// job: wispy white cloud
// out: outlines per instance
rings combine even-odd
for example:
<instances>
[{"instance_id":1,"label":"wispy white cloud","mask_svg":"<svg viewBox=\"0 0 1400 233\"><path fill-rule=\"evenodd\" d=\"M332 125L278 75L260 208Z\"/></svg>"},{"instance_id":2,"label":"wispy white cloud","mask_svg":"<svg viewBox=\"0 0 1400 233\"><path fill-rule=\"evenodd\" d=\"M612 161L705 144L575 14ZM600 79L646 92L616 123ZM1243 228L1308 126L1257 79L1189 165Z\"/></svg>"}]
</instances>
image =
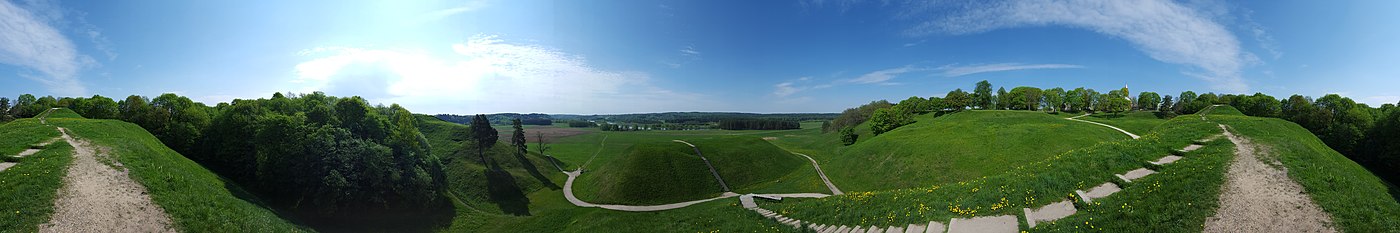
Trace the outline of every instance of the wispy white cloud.
<instances>
[{"instance_id":1,"label":"wispy white cloud","mask_svg":"<svg viewBox=\"0 0 1400 233\"><path fill-rule=\"evenodd\" d=\"M485 0L476 0L472 1L469 1L461 5L454 7L436 10L431 12L425 13L417 19L418 22L426 22L438 20L459 14L479 10L490 6L489 2Z\"/></svg>"},{"instance_id":2,"label":"wispy white cloud","mask_svg":"<svg viewBox=\"0 0 1400 233\"><path fill-rule=\"evenodd\" d=\"M786 97L806 89L809 87L800 87L794 86L794 82L783 82L775 85L775 90L773 95L779 97Z\"/></svg>"},{"instance_id":3,"label":"wispy white cloud","mask_svg":"<svg viewBox=\"0 0 1400 233\"><path fill-rule=\"evenodd\" d=\"M903 44L903 47L911 47L919 45L927 41L925 40L919 40L921 41L907 43Z\"/></svg>"},{"instance_id":4,"label":"wispy white cloud","mask_svg":"<svg viewBox=\"0 0 1400 233\"><path fill-rule=\"evenodd\" d=\"M1392 95L1382 95L1380 96L1371 96L1359 99L1359 102L1365 103L1371 107L1379 107L1384 104L1400 104L1400 96Z\"/></svg>"},{"instance_id":5,"label":"wispy white cloud","mask_svg":"<svg viewBox=\"0 0 1400 233\"><path fill-rule=\"evenodd\" d=\"M948 65L938 68L943 73L940 75L947 77L956 77L981 73L1007 71L1041 69L1071 69L1084 68L1084 66L1067 64L1032 64L1010 63L1000 63L996 64L974 65L964 66Z\"/></svg>"},{"instance_id":6,"label":"wispy white cloud","mask_svg":"<svg viewBox=\"0 0 1400 233\"><path fill-rule=\"evenodd\" d=\"M297 78L291 82L302 91L323 90L332 95L354 95L371 96L374 101L400 103L417 111L435 113L544 112L575 113L619 113L623 112L713 110L717 104L700 95L669 90L650 83L651 75L642 72L601 70L593 67L583 57L536 45L508 43L493 36L479 36L464 43L451 45L451 56L435 56L425 52L413 50L346 48L331 47L306 50L303 54L312 58L295 66Z\"/></svg>"},{"instance_id":7,"label":"wispy white cloud","mask_svg":"<svg viewBox=\"0 0 1400 233\"><path fill-rule=\"evenodd\" d=\"M31 71L22 71L19 75L42 83L51 91L58 95L75 96L87 94L86 88L78 81L78 74L81 69L95 63L91 58L79 54L73 43L56 28L45 22L54 20L43 17L62 17L50 15L37 15L7 1L0 1L0 33L0 59L0 63L22 67Z\"/></svg>"},{"instance_id":8,"label":"wispy white cloud","mask_svg":"<svg viewBox=\"0 0 1400 233\"><path fill-rule=\"evenodd\" d=\"M906 66L881 70L870 72L853 79L846 80L851 83L862 84L878 84L885 83L899 75L911 72L921 71L926 69L915 67L911 65Z\"/></svg>"},{"instance_id":9,"label":"wispy white cloud","mask_svg":"<svg viewBox=\"0 0 1400 233\"><path fill-rule=\"evenodd\" d=\"M675 59L667 59L659 61L659 63L666 65L672 68L679 68L690 63L701 60L702 53L693 45L688 45L678 50L679 57Z\"/></svg>"},{"instance_id":10,"label":"wispy white cloud","mask_svg":"<svg viewBox=\"0 0 1400 233\"><path fill-rule=\"evenodd\" d=\"M1184 65L1191 68L1182 73L1212 83L1215 89L1227 91L1244 91L1248 88L1241 76L1241 70L1255 60L1251 54L1241 51L1238 39L1222 25L1211 18L1214 9L1207 9L1204 13L1190 7L1168 0L1121 1L1117 0L996 0L955 3L941 1L927 2L907 2L897 18L918 21L917 25L905 30L906 35L919 36L934 34L947 34L956 35L973 34L1008 28L1039 26L1065 26L1084 29L1126 40L1153 59L1167 63Z\"/></svg>"}]
</instances>

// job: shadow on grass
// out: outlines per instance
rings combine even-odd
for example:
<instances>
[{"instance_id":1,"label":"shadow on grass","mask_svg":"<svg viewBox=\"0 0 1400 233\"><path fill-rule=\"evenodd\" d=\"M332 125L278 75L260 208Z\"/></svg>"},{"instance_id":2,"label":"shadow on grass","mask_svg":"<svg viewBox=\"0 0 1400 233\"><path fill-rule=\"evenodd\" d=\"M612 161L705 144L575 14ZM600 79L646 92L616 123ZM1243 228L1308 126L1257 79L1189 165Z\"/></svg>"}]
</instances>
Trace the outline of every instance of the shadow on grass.
<instances>
[{"instance_id":1,"label":"shadow on grass","mask_svg":"<svg viewBox=\"0 0 1400 233\"><path fill-rule=\"evenodd\" d=\"M558 190L562 188L554 183L546 176L540 172L535 164L522 155L517 155L516 158L520 163L522 167L526 169L531 175L531 176L540 181L543 186L552 190ZM546 161L551 158L545 157Z\"/></svg>"},{"instance_id":2,"label":"shadow on grass","mask_svg":"<svg viewBox=\"0 0 1400 233\"><path fill-rule=\"evenodd\" d=\"M492 161L489 169L483 171L487 177L488 185L488 195L492 202L498 205L499 209L503 212L508 214L521 216L526 215L530 215L528 208L530 201L521 190L520 186L516 182L514 177L508 172L503 170L498 163ZM532 174L537 173L534 169L530 169Z\"/></svg>"}]
</instances>

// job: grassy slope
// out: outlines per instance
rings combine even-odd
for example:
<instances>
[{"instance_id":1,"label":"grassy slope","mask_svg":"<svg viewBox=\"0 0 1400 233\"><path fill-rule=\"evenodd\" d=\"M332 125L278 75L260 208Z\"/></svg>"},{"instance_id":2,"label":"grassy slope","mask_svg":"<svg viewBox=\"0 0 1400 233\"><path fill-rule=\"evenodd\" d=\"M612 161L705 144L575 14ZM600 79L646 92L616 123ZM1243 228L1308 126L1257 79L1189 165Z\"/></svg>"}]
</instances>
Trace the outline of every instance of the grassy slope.
<instances>
[{"instance_id":1,"label":"grassy slope","mask_svg":"<svg viewBox=\"0 0 1400 233\"><path fill-rule=\"evenodd\" d=\"M1104 182L1117 180L1113 174L1147 166L1146 162L1166 155L1170 150L1182 148L1191 141L1219 131L1210 124L1187 116L1173 120L1154 133L1145 135L1143 139L1114 141L1076 149L1055 155L1044 161L1010 164L1007 172L978 179L940 185L928 185L917 188L870 192L852 192L845 195L813 200L800 200L782 203L762 203L765 207L797 218L821 223L855 225L895 225L926 222L930 220L945 221L951 218L1021 213L1021 208L1039 206L1071 198L1074 190L1090 188ZM1213 204L1223 173L1222 163L1228 159L1228 143L1217 139L1206 148L1188 154L1188 159L1161 169L1164 173L1127 186L1127 193L1147 193L1165 196L1153 196L1154 201L1181 198L1200 201L1193 204L1167 201L1139 204L1138 209L1169 211L1173 215L1153 215L1148 219L1137 219L1135 228L1120 228L1125 231L1140 230L1143 223L1160 227L1185 227L1199 224L1213 212L1213 208L1198 208L1203 203ZM1191 182L1156 182L1152 179L1183 179ZM1123 198L1130 195L1116 195L1101 200L1105 202Z\"/></svg>"},{"instance_id":2,"label":"grassy slope","mask_svg":"<svg viewBox=\"0 0 1400 233\"><path fill-rule=\"evenodd\" d=\"M727 136L686 141L695 145L712 163L728 185L737 193L829 193L814 169L806 159L790 153L758 137L746 136Z\"/></svg>"},{"instance_id":3,"label":"grassy slope","mask_svg":"<svg viewBox=\"0 0 1400 233\"><path fill-rule=\"evenodd\" d=\"M824 172L845 190L878 190L917 187L967 180L1001 173L1019 164L1043 160L1065 151L1089 146L1100 142L1127 139L1125 135L1104 127L1061 119L1066 115L1055 115L1037 112L1017 111L970 111L933 118L931 114L916 116L917 122L878 136L861 136L861 141L854 145L836 149L839 153L813 151L811 155L821 157ZM834 140L834 133L826 138L813 140ZM864 123L857 131L867 128Z\"/></svg>"},{"instance_id":4,"label":"grassy slope","mask_svg":"<svg viewBox=\"0 0 1400 233\"><path fill-rule=\"evenodd\" d=\"M584 173L591 178L584 182L579 182L574 186L576 195L583 194L580 198L591 202L613 204L654 205L702 199L717 196L722 192L719 184L699 157L695 156L693 150L684 144L672 142L663 143L646 143L634 145L625 152L622 159L602 166L595 172Z\"/></svg>"},{"instance_id":5,"label":"grassy slope","mask_svg":"<svg viewBox=\"0 0 1400 233\"><path fill-rule=\"evenodd\" d=\"M1135 111L1124 114L1112 114L1104 113L1094 114L1090 116L1079 118L1079 119L1097 122L1111 125L1118 127L1135 134L1144 134L1152 132L1155 128L1163 123L1167 122L1168 119L1162 119L1157 117L1155 112L1143 111Z\"/></svg>"},{"instance_id":6,"label":"grassy slope","mask_svg":"<svg viewBox=\"0 0 1400 233\"><path fill-rule=\"evenodd\" d=\"M40 224L48 222L53 211L53 201L67 171L67 166L71 160L72 147L65 142L59 141L46 146L40 153L18 159L19 164L0 173L0 211L0 228L6 231L35 232ZM23 119L0 125L0 132L6 132L1 136L0 142L21 145L26 149L30 143L58 136L58 132L54 127L40 125L37 119Z\"/></svg>"},{"instance_id":7,"label":"grassy slope","mask_svg":"<svg viewBox=\"0 0 1400 233\"><path fill-rule=\"evenodd\" d=\"M108 148L129 171L132 178L146 187L155 203L163 207L180 230L197 232L236 229L244 231L275 231L279 232L305 230L279 217L272 211L260 205L256 199L239 188L194 162L166 147L148 132L134 124L113 120L61 119L50 118L48 123L66 128L76 137L92 141L96 144Z\"/></svg>"},{"instance_id":8,"label":"grassy slope","mask_svg":"<svg viewBox=\"0 0 1400 233\"><path fill-rule=\"evenodd\" d=\"M70 109L64 108L58 108L60 109L55 109L48 112L47 119L63 118L84 118L84 117Z\"/></svg>"},{"instance_id":9,"label":"grassy slope","mask_svg":"<svg viewBox=\"0 0 1400 233\"><path fill-rule=\"evenodd\" d=\"M1237 134L1248 137L1257 145L1272 153L1268 155L1282 162L1287 169L1290 177L1302 185L1320 207L1330 214L1335 224L1342 230L1350 232L1400 232L1400 206L1393 191L1388 193L1388 187L1377 177L1361 166L1328 147L1308 131L1295 123L1273 118L1245 117L1238 114L1213 114L1219 112L1228 113L1234 108L1218 107L1212 113L1211 120L1229 125Z\"/></svg>"},{"instance_id":10,"label":"grassy slope","mask_svg":"<svg viewBox=\"0 0 1400 233\"><path fill-rule=\"evenodd\" d=\"M506 144L498 143L485 153L493 165L483 165L476 150L470 147L464 146L464 142L454 140L454 132L466 132L469 126L443 121L427 115L418 115L416 124L427 139L432 149L431 153L444 161L443 168L447 176L447 188L459 205L459 215L466 212L485 214L502 214L525 215L530 213L528 207L530 200L524 195L542 189L557 189L562 186L565 177L546 159L531 153L522 159L513 155L513 148ZM511 131L498 131L500 137L510 137ZM488 166L498 166L500 169L488 169Z\"/></svg>"},{"instance_id":11,"label":"grassy slope","mask_svg":"<svg viewBox=\"0 0 1400 233\"><path fill-rule=\"evenodd\" d=\"M0 155L12 156L30 147L35 144L58 137L61 134L53 127L40 124L39 119L30 118L26 118L13 121L0 125L0 132L5 132L0 135Z\"/></svg>"}]
</instances>

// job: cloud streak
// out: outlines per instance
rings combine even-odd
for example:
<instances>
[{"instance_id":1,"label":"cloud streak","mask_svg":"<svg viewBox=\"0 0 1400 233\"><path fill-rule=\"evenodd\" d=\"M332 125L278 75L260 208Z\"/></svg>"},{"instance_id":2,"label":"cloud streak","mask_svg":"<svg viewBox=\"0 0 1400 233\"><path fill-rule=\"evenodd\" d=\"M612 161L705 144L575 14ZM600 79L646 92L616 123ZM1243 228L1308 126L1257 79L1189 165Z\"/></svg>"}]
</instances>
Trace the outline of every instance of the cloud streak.
<instances>
[{"instance_id":1,"label":"cloud streak","mask_svg":"<svg viewBox=\"0 0 1400 233\"><path fill-rule=\"evenodd\" d=\"M399 103L418 111L434 113L549 112L576 113L618 113L652 111L672 111L713 109L715 103L706 100L700 95L673 91L650 84L650 75L642 72L601 70L593 67L583 57L535 45L508 43L493 36L479 36L466 42L452 45L450 56L434 56L427 52L384 49L346 48L321 48L308 50L302 53L312 58L295 66L297 78L291 82L300 87L301 91L327 90L328 94L377 96L374 101Z\"/></svg>"},{"instance_id":2,"label":"cloud streak","mask_svg":"<svg viewBox=\"0 0 1400 233\"><path fill-rule=\"evenodd\" d=\"M42 83L51 91L59 95L74 96L86 94L86 89L78 80L78 72L88 64L95 64L90 58L80 55L71 41L52 26L44 21L40 16L6 1L0 1L0 33L0 59L0 63L26 68L30 72L21 72L19 75Z\"/></svg>"},{"instance_id":3,"label":"cloud streak","mask_svg":"<svg viewBox=\"0 0 1400 233\"><path fill-rule=\"evenodd\" d=\"M851 83L862 84L889 84L888 81L899 75L907 73L926 70L924 69L915 67L911 65L906 66L876 71L865 74L853 79L846 80Z\"/></svg>"},{"instance_id":4,"label":"cloud streak","mask_svg":"<svg viewBox=\"0 0 1400 233\"><path fill-rule=\"evenodd\" d=\"M1182 74L1208 81L1216 89L1227 91L1243 91L1249 89L1241 77L1242 68L1257 60L1252 55L1241 51L1239 40L1223 26L1211 19L1209 15L1187 6L1167 0L1122 1L1114 0L1000 0L957 3L942 2L910 2L896 18L917 21L916 25L903 32L909 36L922 36L937 34L966 35L1010 28L1045 26L1062 26L1087 30L1125 40L1150 57L1161 62L1189 66Z\"/></svg>"},{"instance_id":5,"label":"cloud streak","mask_svg":"<svg viewBox=\"0 0 1400 233\"><path fill-rule=\"evenodd\" d=\"M942 71L941 75L945 77L957 77L982 73L1008 71L1042 69L1073 69L1084 68L1083 66L1066 64L1031 64L1009 63L999 63L997 64L976 65L966 66L959 66L949 65L938 68Z\"/></svg>"}]
</instances>

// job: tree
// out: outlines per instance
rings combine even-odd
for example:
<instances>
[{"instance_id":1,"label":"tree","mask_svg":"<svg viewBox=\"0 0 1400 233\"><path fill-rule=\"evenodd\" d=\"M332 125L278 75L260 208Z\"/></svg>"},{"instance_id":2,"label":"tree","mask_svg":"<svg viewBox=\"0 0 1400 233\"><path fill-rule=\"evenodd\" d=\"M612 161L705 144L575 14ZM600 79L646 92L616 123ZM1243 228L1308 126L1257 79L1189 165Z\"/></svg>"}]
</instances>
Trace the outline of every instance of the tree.
<instances>
[{"instance_id":1,"label":"tree","mask_svg":"<svg viewBox=\"0 0 1400 233\"><path fill-rule=\"evenodd\" d=\"M885 100L878 100L853 108L849 108L843 111L842 113L832 120L832 124L823 128L824 132L832 131L849 127L853 127L864 122L872 115L875 110L883 108L888 108L894 105Z\"/></svg>"},{"instance_id":2,"label":"tree","mask_svg":"<svg viewBox=\"0 0 1400 233\"><path fill-rule=\"evenodd\" d=\"M1007 91L1002 86L998 91L996 96L995 105L996 105L995 109L1008 109L1011 105L1011 96L1009 96Z\"/></svg>"},{"instance_id":3,"label":"tree","mask_svg":"<svg viewBox=\"0 0 1400 233\"><path fill-rule=\"evenodd\" d=\"M1162 98L1162 103L1156 109L1160 111L1172 111L1174 105L1172 96L1171 95L1167 95Z\"/></svg>"},{"instance_id":4,"label":"tree","mask_svg":"<svg viewBox=\"0 0 1400 233\"><path fill-rule=\"evenodd\" d=\"M877 135L894 130L894 129L912 122L910 118L909 114L890 108L880 109L875 111L871 118L871 128L874 134Z\"/></svg>"},{"instance_id":5,"label":"tree","mask_svg":"<svg viewBox=\"0 0 1400 233\"><path fill-rule=\"evenodd\" d=\"M954 111L961 111L965 109L968 105L970 100L969 99L968 93L960 89L956 89L946 94L944 98L944 102L948 107Z\"/></svg>"},{"instance_id":6,"label":"tree","mask_svg":"<svg viewBox=\"0 0 1400 233\"><path fill-rule=\"evenodd\" d=\"M112 99L98 95L94 95L93 97L82 102L84 106L77 109L84 117L94 119L115 119L119 117L119 111L118 104Z\"/></svg>"},{"instance_id":7,"label":"tree","mask_svg":"<svg viewBox=\"0 0 1400 233\"><path fill-rule=\"evenodd\" d=\"M991 85L987 80L983 80L976 83L974 91L971 96L972 102L973 105L980 109L989 109L994 108L992 92Z\"/></svg>"},{"instance_id":8,"label":"tree","mask_svg":"<svg viewBox=\"0 0 1400 233\"><path fill-rule=\"evenodd\" d=\"M931 109L927 109L925 103L927 100L916 96L912 96L895 105L894 108L907 113L925 113L931 111Z\"/></svg>"},{"instance_id":9,"label":"tree","mask_svg":"<svg viewBox=\"0 0 1400 233\"><path fill-rule=\"evenodd\" d=\"M485 153L486 150L494 146L494 145L498 139L498 132L490 126L489 120L485 114L477 114L472 120L470 124L471 132L471 140L470 141L474 143L479 155L481 162L485 165L489 165Z\"/></svg>"},{"instance_id":10,"label":"tree","mask_svg":"<svg viewBox=\"0 0 1400 233\"><path fill-rule=\"evenodd\" d=\"M539 155L547 155L546 153L550 148L547 143L544 136L543 132L537 131L536 131L535 135L537 139L537 144L536 149Z\"/></svg>"},{"instance_id":11,"label":"tree","mask_svg":"<svg viewBox=\"0 0 1400 233\"><path fill-rule=\"evenodd\" d=\"M1085 92L1084 88L1080 87L1065 92L1064 98L1066 111L1082 111L1085 106L1083 105L1084 101L1084 95L1081 93Z\"/></svg>"},{"instance_id":12,"label":"tree","mask_svg":"<svg viewBox=\"0 0 1400 233\"><path fill-rule=\"evenodd\" d=\"M522 121L518 118L512 119L512 127L514 131L512 136L511 143L514 148L515 146L515 156L523 156L528 152L527 146L525 132L522 125Z\"/></svg>"},{"instance_id":13,"label":"tree","mask_svg":"<svg viewBox=\"0 0 1400 233\"><path fill-rule=\"evenodd\" d=\"M854 129L852 128L844 128L840 130L841 137L843 144L848 146L856 143L859 135L855 134Z\"/></svg>"},{"instance_id":14,"label":"tree","mask_svg":"<svg viewBox=\"0 0 1400 233\"><path fill-rule=\"evenodd\" d=\"M1157 110L1161 100L1160 96L1154 92L1141 92L1138 96L1136 105L1138 109L1145 110Z\"/></svg>"},{"instance_id":15,"label":"tree","mask_svg":"<svg viewBox=\"0 0 1400 233\"><path fill-rule=\"evenodd\" d=\"M1063 88L1058 87L1046 90L1045 90L1043 94L1044 101L1047 108L1050 112L1056 112L1061 111L1061 108L1063 108L1065 91Z\"/></svg>"},{"instance_id":16,"label":"tree","mask_svg":"<svg viewBox=\"0 0 1400 233\"><path fill-rule=\"evenodd\" d=\"M1189 106L1197 98L1197 94L1191 91L1185 91L1178 95L1176 106L1175 105L1173 110L1183 114L1190 113L1185 111Z\"/></svg>"},{"instance_id":17,"label":"tree","mask_svg":"<svg viewBox=\"0 0 1400 233\"><path fill-rule=\"evenodd\" d=\"M1100 94L1093 89L1085 89L1078 92L1080 95L1080 104L1081 110L1090 111L1094 111L1099 110L1094 108L1098 98Z\"/></svg>"}]
</instances>

